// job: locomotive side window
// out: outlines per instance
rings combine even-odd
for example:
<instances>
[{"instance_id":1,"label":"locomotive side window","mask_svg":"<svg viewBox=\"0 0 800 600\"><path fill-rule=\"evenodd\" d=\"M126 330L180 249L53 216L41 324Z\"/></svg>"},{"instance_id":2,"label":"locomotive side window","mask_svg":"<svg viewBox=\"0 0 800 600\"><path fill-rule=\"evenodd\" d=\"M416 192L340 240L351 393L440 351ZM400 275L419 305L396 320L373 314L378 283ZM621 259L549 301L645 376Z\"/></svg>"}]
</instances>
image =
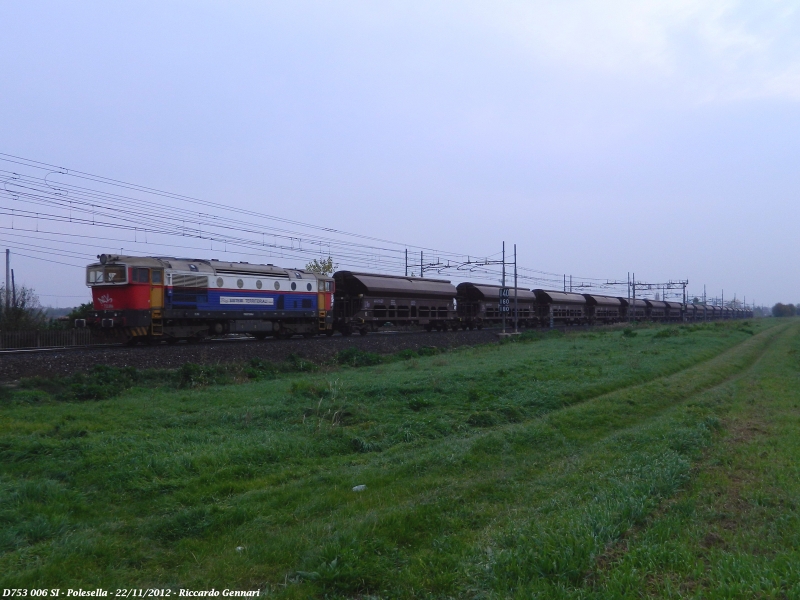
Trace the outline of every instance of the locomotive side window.
<instances>
[{"instance_id":1,"label":"locomotive side window","mask_svg":"<svg viewBox=\"0 0 800 600\"><path fill-rule=\"evenodd\" d=\"M132 275L132 281L139 283L149 283L149 269L145 268L134 268Z\"/></svg>"},{"instance_id":2,"label":"locomotive side window","mask_svg":"<svg viewBox=\"0 0 800 600\"><path fill-rule=\"evenodd\" d=\"M152 283L155 284L162 284L163 282L163 271L159 269L153 269L152 272Z\"/></svg>"}]
</instances>

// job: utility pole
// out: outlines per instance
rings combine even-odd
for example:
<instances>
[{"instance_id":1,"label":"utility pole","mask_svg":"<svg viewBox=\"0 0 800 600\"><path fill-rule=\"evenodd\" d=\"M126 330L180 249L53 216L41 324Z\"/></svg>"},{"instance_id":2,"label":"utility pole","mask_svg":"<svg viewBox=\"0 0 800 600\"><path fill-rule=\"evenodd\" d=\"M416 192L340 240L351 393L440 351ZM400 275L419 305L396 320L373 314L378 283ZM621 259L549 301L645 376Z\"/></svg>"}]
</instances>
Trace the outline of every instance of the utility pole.
<instances>
[{"instance_id":1,"label":"utility pole","mask_svg":"<svg viewBox=\"0 0 800 600\"><path fill-rule=\"evenodd\" d=\"M518 301L517 278L517 261L516 244L514 244L514 276L515 298L515 319L514 323L515 327L515 333L518 333Z\"/></svg>"},{"instance_id":2,"label":"utility pole","mask_svg":"<svg viewBox=\"0 0 800 600\"><path fill-rule=\"evenodd\" d=\"M423 251L420 251L420 277L424 277L423 258Z\"/></svg>"},{"instance_id":3,"label":"utility pole","mask_svg":"<svg viewBox=\"0 0 800 600\"><path fill-rule=\"evenodd\" d=\"M563 291L566 292L566 274L564 274L563 279Z\"/></svg>"},{"instance_id":4,"label":"utility pole","mask_svg":"<svg viewBox=\"0 0 800 600\"><path fill-rule=\"evenodd\" d=\"M636 292L635 271L632 277L631 285L632 289L632 299L633 319L634 324L636 320Z\"/></svg>"},{"instance_id":5,"label":"utility pole","mask_svg":"<svg viewBox=\"0 0 800 600\"><path fill-rule=\"evenodd\" d=\"M409 250L405 249L405 275L407 278L408 274L408 251Z\"/></svg>"},{"instance_id":6,"label":"utility pole","mask_svg":"<svg viewBox=\"0 0 800 600\"><path fill-rule=\"evenodd\" d=\"M572 275L570 275L569 278L569 291L572 292Z\"/></svg>"},{"instance_id":7,"label":"utility pole","mask_svg":"<svg viewBox=\"0 0 800 600\"><path fill-rule=\"evenodd\" d=\"M12 299L12 306L16 308L17 304L16 292L15 283L14 271L15 270L11 269L11 277Z\"/></svg>"}]
</instances>

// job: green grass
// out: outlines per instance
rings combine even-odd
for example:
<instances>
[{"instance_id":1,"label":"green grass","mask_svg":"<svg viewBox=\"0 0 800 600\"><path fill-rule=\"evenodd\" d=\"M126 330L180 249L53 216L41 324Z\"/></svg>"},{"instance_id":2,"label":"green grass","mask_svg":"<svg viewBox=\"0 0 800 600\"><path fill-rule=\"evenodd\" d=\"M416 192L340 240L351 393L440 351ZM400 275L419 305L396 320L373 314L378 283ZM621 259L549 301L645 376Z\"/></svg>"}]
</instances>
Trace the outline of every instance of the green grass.
<instances>
[{"instance_id":1,"label":"green grass","mask_svg":"<svg viewBox=\"0 0 800 600\"><path fill-rule=\"evenodd\" d=\"M0 398L0 587L135 586L260 589L277 597L534 597L748 596L782 597L800 594L800 522L797 517L800 395L800 320L772 320L569 334L534 332L512 342L445 352L400 353L388 358L357 352L343 353L333 365L243 366L222 373L187 367L176 373L99 372L76 381L30 381Z\"/></svg>"}]
</instances>

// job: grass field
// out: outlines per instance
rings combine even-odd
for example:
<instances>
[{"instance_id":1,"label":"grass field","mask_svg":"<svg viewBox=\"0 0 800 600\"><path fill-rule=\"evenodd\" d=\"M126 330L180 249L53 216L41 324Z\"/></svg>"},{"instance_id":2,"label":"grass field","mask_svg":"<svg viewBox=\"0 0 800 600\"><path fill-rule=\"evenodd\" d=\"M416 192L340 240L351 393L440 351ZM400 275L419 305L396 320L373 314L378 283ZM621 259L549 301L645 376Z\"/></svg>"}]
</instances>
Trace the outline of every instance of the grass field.
<instances>
[{"instance_id":1,"label":"grass field","mask_svg":"<svg viewBox=\"0 0 800 600\"><path fill-rule=\"evenodd\" d=\"M257 589L279 598L464 598L719 597L800 597L800 319L769 320L568 334L532 334L517 342L440 352L404 353L386 361L354 352L341 358L344 365L277 369L247 367L228 384L188 367L182 375L105 373L102 393L65 392L76 382L31 382L0 399L0 587L160 587ZM107 378L126 378L126 385L109 387Z\"/></svg>"}]
</instances>

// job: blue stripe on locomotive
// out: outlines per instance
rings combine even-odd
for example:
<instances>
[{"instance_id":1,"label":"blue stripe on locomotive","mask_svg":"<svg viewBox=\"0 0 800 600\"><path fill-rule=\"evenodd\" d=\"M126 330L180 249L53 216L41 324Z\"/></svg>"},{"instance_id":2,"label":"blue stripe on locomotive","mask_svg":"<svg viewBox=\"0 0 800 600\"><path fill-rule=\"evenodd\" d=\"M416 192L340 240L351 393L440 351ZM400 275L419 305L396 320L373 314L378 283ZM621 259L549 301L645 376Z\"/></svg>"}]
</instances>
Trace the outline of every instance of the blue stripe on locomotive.
<instances>
[{"instance_id":1,"label":"blue stripe on locomotive","mask_svg":"<svg viewBox=\"0 0 800 600\"><path fill-rule=\"evenodd\" d=\"M176 309L185 308L212 311L235 311L239 310L256 311L302 311L317 310L317 294L313 293L290 292L280 293L253 290L211 289L198 289L196 293L190 293L185 288L176 293L173 288L167 287L166 292L165 305ZM272 299L272 304L252 303L222 303L222 297L234 299L247 298Z\"/></svg>"}]
</instances>

